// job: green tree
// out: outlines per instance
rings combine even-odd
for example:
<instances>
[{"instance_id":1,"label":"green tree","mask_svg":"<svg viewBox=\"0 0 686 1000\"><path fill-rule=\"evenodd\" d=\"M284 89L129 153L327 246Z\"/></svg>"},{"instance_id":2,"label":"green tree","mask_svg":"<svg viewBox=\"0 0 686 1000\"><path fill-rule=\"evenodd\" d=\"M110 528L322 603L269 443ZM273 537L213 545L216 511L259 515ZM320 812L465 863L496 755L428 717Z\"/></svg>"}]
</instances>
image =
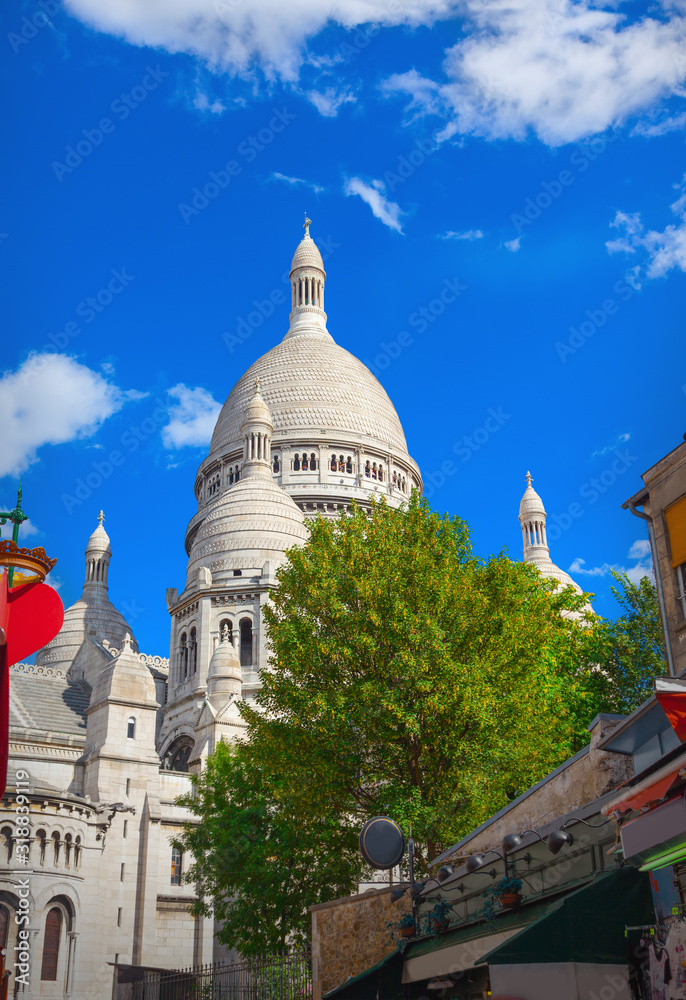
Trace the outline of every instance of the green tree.
<instances>
[{"instance_id":1,"label":"green tree","mask_svg":"<svg viewBox=\"0 0 686 1000\"><path fill-rule=\"evenodd\" d=\"M412 823L422 865L550 771L585 742L590 707L578 667L589 632L561 611L581 611L585 599L570 588L559 592L532 567L500 554L485 561L474 556L466 523L431 511L426 501L415 496L399 511L379 502L368 515L358 508L337 520L319 518L311 522L309 542L291 550L279 573L272 606L264 609L272 656L256 705L241 708L249 729L243 746L217 749L188 804L201 823L186 833L181 845L198 859L189 877L225 923L222 938L246 954L268 943L282 943L289 932L304 936L309 922L307 905L353 891L362 871L356 842L361 824L372 815L390 814L407 830Z\"/></svg>"},{"instance_id":2,"label":"green tree","mask_svg":"<svg viewBox=\"0 0 686 1000\"><path fill-rule=\"evenodd\" d=\"M178 799L200 820L197 825L188 825L175 845L195 860L183 878L196 888L198 901L192 908L196 915L214 915L223 923L218 938L245 956L285 951L287 938L293 944L303 944L308 934L308 906L346 893L363 872L355 831L332 816L315 811L300 812L301 801L293 799L287 784L272 775L267 783L264 771L242 743L228 744L220 741L200 777L191 776L193 792ZM326 859L318 857L322 843L326 846Z\"/></svg>"},{"instance_id":3,"label":"green tree","mask_svg":"<svg viewBox=\"0 0 686 1000\"><path fill-rule=\"evenodd\" d=\"M636 585L625 574L611 571L616 583L611 589L614 596L623 612L616 620L599 620L592 625L591 636L587 651L587 688L599 711L629 714L652 693L654 678L666 674L668 669L664 653L664 640L656 586L648 577L643 576Z\"/></svg>"}]
</instances>

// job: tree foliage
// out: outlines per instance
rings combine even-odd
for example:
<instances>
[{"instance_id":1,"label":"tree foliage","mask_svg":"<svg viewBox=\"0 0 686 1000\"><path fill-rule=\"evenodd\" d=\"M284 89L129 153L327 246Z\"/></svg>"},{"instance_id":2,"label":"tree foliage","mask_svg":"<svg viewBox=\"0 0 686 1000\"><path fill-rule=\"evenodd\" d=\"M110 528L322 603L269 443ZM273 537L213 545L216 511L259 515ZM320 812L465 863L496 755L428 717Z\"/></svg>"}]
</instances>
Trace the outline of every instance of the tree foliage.
<instances>
[{"instance_id":1,"label":"tree foliage","mask_svg":"<svg viewBox=\"0 0 686 1000\"><path fill-rule=\"evenodd\" d=\"M625 574L611 571L617 584L610 589L623 612L616 620L598 620L593 626L586 654L588 663L587 688L599 711L629 714L652 693L654 678L666 674L668 670L664 654L664 640L656 586L648 577L643 576L636 585Z\"/></svg>"},{"instance_id":2,"label":"tree foliage","mask_svg":"<svg viewBox=\"0 0 686 1000\"><path fill-rule=\"evenodd\" d=\"M189 876L224 923L223 940L246 954L308 933L308 905L354 891L363 873L356 837L364 820L379 813L393 816L407 832L411 823L423 865L562 762L588 740L585 728L597 705L583 668L592 631L562 611L581 612L586 599L571 588L558 590L533 567L500 554L485 561L475 557L464 521L436 514L416 495L400 510L378 502L369 515L358 509L336 520L320 518L310 522L309 542L289 552L265 616L272 655L255 705L241 707L248 729L244 744L219 747L186 803L201 822L186 832L181 845L198 859Z\"/></svg>"}]
</instances>

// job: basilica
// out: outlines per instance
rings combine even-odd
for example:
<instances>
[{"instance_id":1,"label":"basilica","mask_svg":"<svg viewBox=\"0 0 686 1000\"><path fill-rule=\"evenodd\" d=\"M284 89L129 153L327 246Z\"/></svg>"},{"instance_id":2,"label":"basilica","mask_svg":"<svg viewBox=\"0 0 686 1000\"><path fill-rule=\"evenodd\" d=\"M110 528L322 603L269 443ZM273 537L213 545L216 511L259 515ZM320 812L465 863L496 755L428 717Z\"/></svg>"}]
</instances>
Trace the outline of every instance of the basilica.
<instances>
[{"instance_id":1,"label":"basilica","mask_svg":"<svg viewBox=\"0 0 686 1000\"><path fill-rule=\"evenodd\" d=\"M226 957L215 938L213 920L188 914L194 891L182 878L188 861L171 844L190 816L175 800L189 789L189 773L198 772L219 740L234 740L243 728L237 702L255 697L267 655L262 615L286 549L306 541L308 516L336 517L353 502L367 508L374 495L397 507L423 485L419 467L410 455L395 407L373 374L329 335L324 304L326 273L308 222L291 264L291 321L283 340L255 362L233 387L218 417L207 457L201 464L194 483L197 510L186 528L187 573L184 583L165 592L171 627L169 658L140 651L132 629L108 598L108 576L113 549L101 514L86 546L82 597L66 611L62 631L37 655L35 664L17 664L12 668L9 784L1 814L0 931L11 957L17 938L16 915L28 886L29 914L30 988L11 977L9 991L38 997L104 1000L113 996L113 977L130 968L180 968ZM547 541L545 509L529 478L519 511L525 559L562 584L577 585L551 562ZM28 869L16 855L15 782L30 790L31 845Z\"/></svg>"}]
</instances>

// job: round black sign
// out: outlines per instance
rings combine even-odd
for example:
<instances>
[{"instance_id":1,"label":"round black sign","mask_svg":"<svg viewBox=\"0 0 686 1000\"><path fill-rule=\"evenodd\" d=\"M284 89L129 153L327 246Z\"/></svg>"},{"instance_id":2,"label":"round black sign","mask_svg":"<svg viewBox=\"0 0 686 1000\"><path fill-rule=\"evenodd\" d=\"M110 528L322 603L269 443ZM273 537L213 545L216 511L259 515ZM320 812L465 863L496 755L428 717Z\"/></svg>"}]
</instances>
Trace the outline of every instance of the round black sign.
<instances>
[{"instance_id":1,"label":"round black sign","mask_svg":"<svg viewBox=\"0 0 686 1000\"><path fill-rule=\"evenodd\" d=\"M361 854L370 866L377 869L390 869L398 865L402 859L405 851L405 839L402 831L396 822L386 817L375 817L365 823L361 831L359 841Z\"/></svg>"}]
</instances>

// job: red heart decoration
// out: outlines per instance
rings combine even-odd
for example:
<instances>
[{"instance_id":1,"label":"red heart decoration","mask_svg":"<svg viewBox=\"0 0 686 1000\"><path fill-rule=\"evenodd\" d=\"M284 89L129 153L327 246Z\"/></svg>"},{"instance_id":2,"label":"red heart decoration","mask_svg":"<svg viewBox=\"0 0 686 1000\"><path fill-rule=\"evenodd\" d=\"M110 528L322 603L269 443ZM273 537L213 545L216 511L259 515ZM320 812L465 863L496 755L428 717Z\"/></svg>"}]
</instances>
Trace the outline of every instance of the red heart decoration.
<instances>
[{"instance_id":1,"label":"red heart decoration","mask_svg":"<svg viewBox=\"0 0 686 1000\"><path fill-rule=\"evenodd\" d=\"M7 588L7 576L5 572L0 579L0 626L4 629L6 640L7 665L10 666L42 648L58 634L64 619L64 610L62 602L56 591L47 585L37 582L29 582L17 587Z\"/></svg>"}]
</instances>

